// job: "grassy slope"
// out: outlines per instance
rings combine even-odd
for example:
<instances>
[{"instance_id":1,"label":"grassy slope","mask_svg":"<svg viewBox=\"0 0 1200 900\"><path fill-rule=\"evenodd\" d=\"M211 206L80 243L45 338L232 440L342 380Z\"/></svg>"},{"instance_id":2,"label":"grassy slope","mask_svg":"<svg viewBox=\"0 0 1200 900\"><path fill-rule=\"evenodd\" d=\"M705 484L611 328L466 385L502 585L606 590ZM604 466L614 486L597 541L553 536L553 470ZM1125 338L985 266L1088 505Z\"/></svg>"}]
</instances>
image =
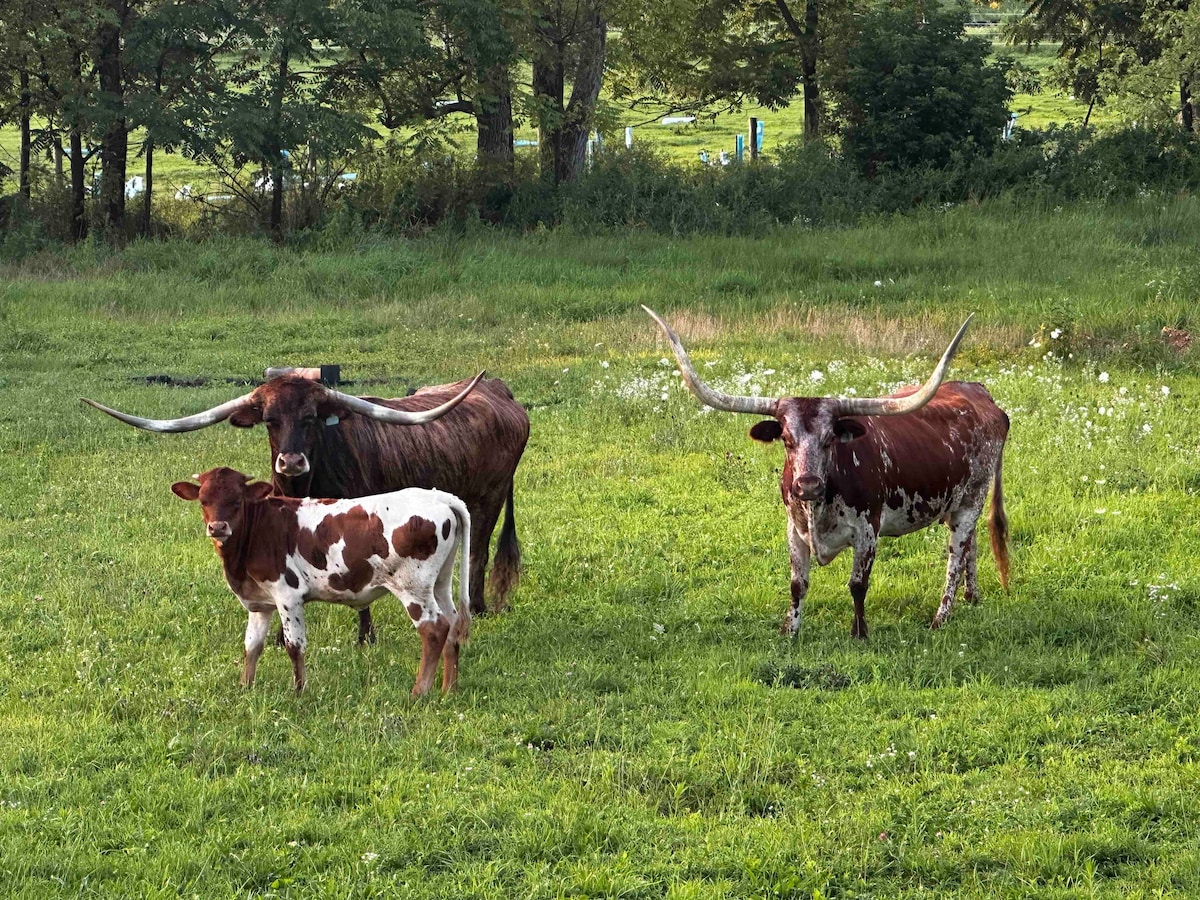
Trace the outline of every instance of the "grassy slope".
<instances>
[{"instance_id":1,"label":"grassy slope","mask_svg":"<svg viewBox=\"0 0 1200 900\"><path fill-rule=\"evenodd\" d=\"M1178 263L1200 238L1196 202L1038 213L991 207L755 241L474 235L302 256L254 243L137 245L121 255L45 257L3 274L0 317L0 892L5 896L705 897L1154 895L1200 891L1196 792L1200 583L1194 573L1200 379L1192 366L1155 349L1162 323L1190 325L1198 276ZM395 602L377 603L380 645L356 651L352 614L323 605L311 611L310 691L292 697L287 655L268 651L254 691L236 687L244 614L224 586L196 510L168 493L171 481L219 463L266 475L265 437L222 426L179 437L132 432L77 404L82 394L151 415L188 413L231 397L266 364L333 361L383 395L487 367L529 405L534 434L518 479L517 507L527 571L510 613L477 621L456 696L411 703L418 642ZM869 644L849 639L848 558L815 573L802 635L793 645L776 634L788 587L777 482L781 453L746 440L750 418L701 413L667 366L641 302L669 311L709 377L780 393L821 389L872 392L921 375L967 309L979 316L954 374L986 381L1015 421L1005 467L1015 583L1002 595L991 560L981 554L982 603L930 633L945 563L940 530L885 543L868 600ZM1061 325L1077 358L1062 367L1026 344L1041 325ZM202 389L142 385L131 377L159 373L212 377Z\"/></svg>"}]
</instances>

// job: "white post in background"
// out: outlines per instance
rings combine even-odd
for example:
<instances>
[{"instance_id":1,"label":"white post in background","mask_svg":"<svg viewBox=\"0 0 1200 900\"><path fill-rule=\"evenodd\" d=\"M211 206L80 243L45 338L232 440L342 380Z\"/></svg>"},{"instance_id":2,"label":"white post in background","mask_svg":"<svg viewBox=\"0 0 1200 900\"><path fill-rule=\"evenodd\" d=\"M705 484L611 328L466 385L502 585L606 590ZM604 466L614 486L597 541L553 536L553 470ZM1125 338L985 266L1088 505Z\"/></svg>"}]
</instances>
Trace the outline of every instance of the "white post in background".
<instances>
[{"instance_id":1,"label":"white post in background","mask_svg":"<svg viewBox=\"0 0 1200 900\"><path fill-rule=\"evenodd\" d=\"M631 149L633 145L633 127L628 125L625 129L625 145L627 149Z\"/></svg>"},{"instance_id":2,"label":"white post in background","mask_svg":"<svg viewBox=\"0 0 1200 900\"><path fill-rule=\"evenodd\" d=\"M743 162L744 146L744 136L740 133L735 135L735 158L738 163Z\"/></svg>"}]
</instances>

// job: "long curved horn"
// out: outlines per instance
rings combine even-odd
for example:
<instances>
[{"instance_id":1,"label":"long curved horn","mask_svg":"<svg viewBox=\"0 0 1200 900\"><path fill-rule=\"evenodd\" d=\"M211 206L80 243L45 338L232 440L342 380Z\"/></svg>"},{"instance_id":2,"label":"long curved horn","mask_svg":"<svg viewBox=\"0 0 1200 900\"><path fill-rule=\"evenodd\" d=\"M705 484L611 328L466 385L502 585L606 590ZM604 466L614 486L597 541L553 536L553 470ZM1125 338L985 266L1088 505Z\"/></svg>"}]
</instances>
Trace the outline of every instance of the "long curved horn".
<instances>
[{"instance_id":1,"label":"long curved horn","mask_svg":"<svg viewBox=\"0 0 1200 900\"><path fill-rule=\"evenodd\" d=\"M449 412L466 398L485 375L485 371L480 371L459 394L442 404L429 410L414 412L398 410L373 403L367 400L330 389L326 389L329 395L336 398L351 410L386 423L406 425L415 425L430 422Z\"/></svg>"},{"instance_id":2,"label":"long curved horn","mask_svg":"<svg viewBox=\"0 0 1200 900\"><path fill-rule=\"evenodd\" d=\"M699 377L694 368L686 351L675 333L660 316L644 304L642 307L657 323L671 345L684 380L693 394L706 405L718 410L772 416L776 414L778 400L769 398L731 395L719 392L706 385Z\"/></svg>"},{"instance_id":3,"label":"long curved horn","mask_svg":"<svg viewBox=\"0 0 1200 900\"><path fill-rule=\"evenodd\" d=\"M919 390L907 396L896 398L843 398L838 400L837 413L841 415L897 415L916 411L932 399L940 385L974 314L972 312L967 318L947 348L932 375Z\"/></svg>"},{"instance_id":4,"label":"long curved horn","mask_svg":"<svg viewBox=\"0 0 1200 900\"><path fill-rule=\"evenodd\" d=\"M172 433L194 431L220 422L228 418L234 413L250 405L250 393L194 415L175 419L160 420L143 418L124 413L108 407L87 398L80 398L82 402L100 410L130 425L148 431L164 433Z\"/></svg>"}]
</instances>

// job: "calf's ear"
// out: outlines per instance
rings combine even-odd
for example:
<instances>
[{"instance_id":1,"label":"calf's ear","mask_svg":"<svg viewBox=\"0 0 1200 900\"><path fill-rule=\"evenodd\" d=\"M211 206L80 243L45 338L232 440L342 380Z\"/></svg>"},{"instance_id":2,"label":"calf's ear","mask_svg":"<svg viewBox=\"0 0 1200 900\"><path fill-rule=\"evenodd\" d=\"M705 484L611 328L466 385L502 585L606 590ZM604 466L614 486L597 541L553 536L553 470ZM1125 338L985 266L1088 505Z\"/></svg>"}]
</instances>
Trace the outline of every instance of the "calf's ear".
<instances>
[{"instance_id":1,"label":"calf's ear","mask_svg":"<svg viewBox=\"0 0 1200 900\"><path fill-rule=\"evenodd\" d=\"M198 500L200 489L198 485L185 481L181 481L172 484L172 490L176 495L185 500L190 501Z\"/></svg>"},{"instance_id":2,"label":"calf's ear","mask_svg":"<svg viewBox=\"0 0 1200 900\"><path fill-rule=\"evenodd\" d=\"M262 413L260 408L256 407L249 407L235 411L228 419L229 423L235 427L244 428L250 428L262 421Z\"/></svg>"},{"instance_id":3,"label":"calf's ear","mask_svg":"<svg viewBox=\"0 0 1200 900\"><path fill-rule=\"evenodd\" d=\"M246 498L253 501L258 501L264 499L269 496L272 490L272 484L265 482L254 482L246 486Z\"/></svg>"},{"instance_id":4,"label":"calf's ear","mask_svg":"<svg viewBox=\"0 0 1200 900\"><path fill-rule=\"evenodd\" d=\"M836 421L834 425L834 431L839 442L846 443L861 437L866 433L864 426L856 420L843 418Z\"/></svg>"},{"instance_id":5,"label":"calf's ear","mask_svg":"<svg viewBox=\"0 0 1200 900\"><path fill-rule=\"evenodd\" d=\"M776 420L765 420L754 425L749 432L749 436L753 439L760 442L769 443L778 439L782 433L782 425Z\"/></svg>"}]
</instances>

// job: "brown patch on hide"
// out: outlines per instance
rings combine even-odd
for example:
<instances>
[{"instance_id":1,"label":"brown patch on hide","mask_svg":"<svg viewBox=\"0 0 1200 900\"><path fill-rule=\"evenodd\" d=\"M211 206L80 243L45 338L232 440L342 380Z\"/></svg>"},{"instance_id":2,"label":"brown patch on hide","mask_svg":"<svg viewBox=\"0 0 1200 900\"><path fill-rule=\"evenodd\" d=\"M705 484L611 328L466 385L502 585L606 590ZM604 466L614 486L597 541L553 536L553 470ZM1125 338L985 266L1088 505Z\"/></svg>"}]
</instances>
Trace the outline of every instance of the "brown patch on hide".
<instances>
[{"instance_id":1,"label":"brown patch on hide","mask_svg":"<svg viewBox=\"0 0 1200 900\"><path fill-rule=\"evenodd\" d=\"M392 537L392 543L397 553L402 557L424 560L432 556L438 547L437 528L433 522L418 516L413 516L403 525L394 530Z\"/></svg>"}]
</instances>

